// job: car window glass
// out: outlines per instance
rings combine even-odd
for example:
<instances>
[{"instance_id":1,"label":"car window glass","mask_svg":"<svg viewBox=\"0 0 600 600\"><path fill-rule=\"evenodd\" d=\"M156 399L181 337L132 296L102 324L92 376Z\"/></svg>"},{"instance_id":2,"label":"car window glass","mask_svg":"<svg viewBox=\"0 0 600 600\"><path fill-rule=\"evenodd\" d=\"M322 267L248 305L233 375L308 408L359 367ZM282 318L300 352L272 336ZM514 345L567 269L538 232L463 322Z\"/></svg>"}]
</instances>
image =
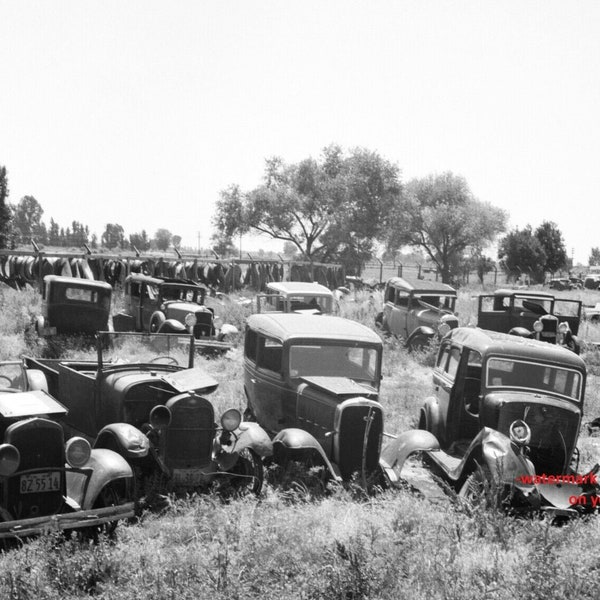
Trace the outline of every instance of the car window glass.
<instances>
[{"instance_id":1,"label":"car window glass","mask_svg":"<svg viewBox=\"0 0 600 600\"><path fill-rule=\"evenodd\" d=\"M580 307L579 303L571 301L556 300L554 308L554 314L559 316L572 317L576 317L579 315Z\"/></svg>"},{"instance_id":2,"label":"car window glass","mask_svg":"<svg viewBox=\"0 0 600 600\"><path fill-rule=\"evenodd\" d=\"M531 298L515 296L514 301L514 307L519 310L523 310L536 313L540 315L552 312L552 302L550 299L536 298L538 297Z\"/></svg>"},{"instance_id":3,"label":"car window glass","mask_svg":"<svg viewBox=\"0 0 600 600\"><path fill-rule=\"evenodd\" d=\"M131 296L135 297L139 297L140 295L140 284L135 282L130 282L129 287L130 285L130 292Z\"/></svg>"},{"instance_id":4,"label":"car window glass","mask_svg":"<svg viewBox=\"0 0 600 600\"><path fill-rule=\"evenodd\" d=\"M445 371L445 369L450 351L450 344L445 344L441 349L439 353L437 363L437 367Z\"/></svg>"},{"instance_id":5,"label":"car window glass","mask_svg":"<svg viewBox=\"0 0 600 600\"><path fill-rule=\"evenodd\" d=\"M273 339L260 336L258 342L257 367L269 370L279 374L281 373L282 365L282 344L278 341Z\"/></svg>"},{"instance_id":6,"label":"car window glass","mask_svg":"<svg viewBox=\"0 0 600 600\"><path fill-rule=\"evenodd\" d=\"M386 294L385 301L388 302L394 303L395 302L396 290L393 286L389 286L386 290Z\"/></svg>"},{"instance_id":7,"label":"car window glass","mask_svg":"<svg viewBox=\"0 0 600 600\"><path fill-rule=\"evenodd\" d=\"M404 307L408 307L409 300L410 294L407 292L400 290L399 289L397 294L396 301L396 305L399 306Z\"/></svg>"},{"instance_id":8,"label":"car window glass","mask_svg":"<svg viewBox=\"0 0 600 600\"><path fill-rule=\"evenodd\" d=\"M65 288L65 296L67 300L81 302L86 302L88 303L95 302L96 298L96 293L92 292L93 291L88 289L74 288Z\"/></svg>"},{"instance_id":9,"label":"car window glass","mask_svg":"<svg viewBox=\"0 0 600 600\"><path fill-rule=\"evenodd\" d=\"M247 329L245 337L244 348L245 356L253 362L256 362L257 344L257 336L256 332L250 329Z\"/></svg>"},{"instance_id":10,"label":"car window glass","mask_svg":"<svg viewBox=\"0 0 600 600\"><path fill-rule=\"evenodd\" d=\"M151 300L155 300L158 296L158 290L157 286L148 284L145 288L145 293L147 297Z\"/></svg>"},{"instance_id":11,"label":"car window glass","mask_svg":"<svg viewBox=\"0 0 600 600\"><path fill-rule=\"evenodd\" d=\"M453 347L450 352L450 356L448 364L447 371L448 375L453 378L456 374L458 367L460 359L460 348Z\"/></svg>"}]
</instances>

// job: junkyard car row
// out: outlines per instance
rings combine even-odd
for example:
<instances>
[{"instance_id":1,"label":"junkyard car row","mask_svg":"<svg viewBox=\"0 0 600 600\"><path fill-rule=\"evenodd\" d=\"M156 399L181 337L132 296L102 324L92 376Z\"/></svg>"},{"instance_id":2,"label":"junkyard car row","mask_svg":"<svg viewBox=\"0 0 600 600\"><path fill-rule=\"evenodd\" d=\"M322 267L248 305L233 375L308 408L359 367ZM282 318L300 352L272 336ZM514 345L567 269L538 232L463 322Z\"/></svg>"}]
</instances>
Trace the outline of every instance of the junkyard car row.
<instances>
[{"instance_id":1,"label":"junkyard car row","mask_svg":"<svg viewBox=\"0 0 600 600\"><path fill-rule=\"evenodd\" d=\"M386 283L383 312L376 317L377 328L403 339L410 350L421 350L435 340L440 344L433 373L434 392L418 411L418 428L400 433L385 431L384 410L379 398L384 347L381 334L359 323L336 316L334 296L323 286L291 282L275 284L256 303L257 314L247 317L243 346L244 415L232 407L217 417L210 396L220 383L193 364L197 346L220 341L213 311L204 305L206 289L192 282L131 275L125 281L125 310L113 317L117 332L107 331L111 293L106 288L63 277L45 277L44 313L37 322L39 334L68 333L88 322L97 334L97 360L71 360L29 357L0 366L0 538L31 535L51 527L65 529L108 527L165 498L165 494L206 490L261 493L267 462L286 467L291 461L320 469L325 479L358 482L368 488L401 485L404 465L410 454L423 453L425 466L471 503L492 485L498 504L514 512L542 512L563 517L590 510L592 503L573 506L571 498L597 495L596 466L587 474L578 473L577 442L583 414L586 373L577 336L583 304L539 292L503 290L477 298L479 328L458 326L455 289L440 283L393 278ZM142 350L152 357L138 362L123 361L123 357ZM558 482L541 481L540 475L559 477ZM70 323L64 314L78 315Z\"/></svg>"}]
</instances>

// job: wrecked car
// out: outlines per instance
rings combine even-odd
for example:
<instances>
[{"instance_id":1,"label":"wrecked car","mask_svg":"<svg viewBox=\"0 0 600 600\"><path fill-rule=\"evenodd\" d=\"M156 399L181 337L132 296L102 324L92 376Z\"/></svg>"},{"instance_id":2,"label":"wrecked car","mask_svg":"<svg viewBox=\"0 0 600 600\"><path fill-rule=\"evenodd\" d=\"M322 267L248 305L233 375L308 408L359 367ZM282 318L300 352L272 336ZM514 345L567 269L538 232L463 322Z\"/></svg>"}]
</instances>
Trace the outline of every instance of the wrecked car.
<instances>
[{"instance_id":1,"label":"wrecked car","mask_svg":"<svg viewBox=\"0 0 600 600\"><path fill-rule=\"evenodd\" d=\"M42 372L49 390L68 410L62 421L66 430L89 440L95 449L106 448L115 451L130 464L136 477L136 497L144 498L150 505L155 494L187 492L205 489L213 484L260 493L264 476L261 458L271 452L271 443L265 432L255 423L244 423L238 409L225 410L216 421L214 406L206 396L218 388L218 382L194 366L194 337L190 335L117 333L101 332L98 337L97 361L89 361L25 358L26 367ZM128 362L126 358L143 352L152 357L140 362ZM183 359L185 366L178 365Z\"/></svg>"},{"instance_id":2,"label":"wrecked car","mask_svg":"<svg viewBox=\"0 0 600 600\"><path fill-rule=\"evenodd\" d=\"M582 314L582 302L578 300L556 298L551 294L540 292L520 290L501 289L491 294L483 294L478 297L478 327L485 329L531 338L566 347L579 355L580 349L580 342L577 336Z\"/></svg>"},{"instance_id":3,"label":"wrecked car","mask_svg":"<svg viewBox=\"0 0 600 600\"><path fill-rule=\"evenodd\" d=\"M375 319L376 326L386 332L395 335L404 340L407 347L412 350L423 350L431 341L444 335L450 330L458 326L458 319L455 313L455 308L457 295L455 290L449 285L431 281L421 280L411 280L399 277L393 277L387 281L384 292L384 302L383 311L378 314Z\"/></svg>"},{"instance_id":4,"label":"wrecked car","mask_svg":"<svg viewBox=\"0 0 600 600\"><path fill-rule=\"evenodd\" d=\"M460 495L473 501L480 496L485 488L496 490L498 504L514 512L542 511L562 517L595 509L594 500L600 488L596 482L597 464L584 476L577 473L579 453L576 447L581 424L586 380L586 369L582 359L568 350L534 340L479 329L461 327L450 332L442 341L433 373L434 395L426 399L419 415L419 429L401 434L404 444L423 444L425 434L431 436L425 456L428 466Z\"/></svg>"},{"instance_id":5,"label":"wrecked car","mask_svg":"<svg viewBox=\"0 0 600 600\"><path fill-rule=\"evenodd\" d=\"M234 326L227 324L221 325L212 308L205 306L206 287L191 280L186 280L148 276L143 274L131 273L124 281L124 310L113 316L113 326L116 331L131 331L155 333L192 333L197 340L196 348L224 352L233 347L225 341L225 336L236 332Z\"/></svg>"},{"instance_id":6,"label":"wrecked car","mask_svg":"<svg viewBox=\"0 0 600 600\"><path fill-rule=\"evenodd\" d=\"M293 282L271 282L266 285L266 294L258 294L256 300L257 312L276 312L316 314L333 314L336 305L332 291L320 284L311 282Z\"/></svg>"},{"instance_id":7,"label":"wrecked car","mask_svg":"<svg viewBox=\"0 0 600 600\"><path fill-rule=\"evenodd\" d=\"M67 409L48 394L42 374L34 370L25 370L22 361L2 361L0 368L0 540L25 537L51 530L75 530L88 529L112 531L120 519L134 516L132 469L122 457L108 449L92 449L89 443L81 437L66 438L58 421L66 416Z\"/></svg>"},{"instance_id":8,"label":"wrecked car","mask_svg":"<svg viewBox=\"0 0 600 600\"><path fill-rule=\"evenodd\" d=\"M360 483L381 482L397 483L399 478L395 470L396 455L393 449L386 454L387 460L382 460L384 414L378 399L381 377L382 341L375 332L359 323L338 317L324 315L318 318L310 315L269 313L252 315L248 318L244 344L244 388L247 402L246 417L256 421L273 437L273 458L279 465L294 461L324 467L327 476L340 481L347 481L358 476Z\"/></svg>"},{"instance_id":9,"label":"wrecked car","mask_svg":"<svg viewBox=\"0 0 600 600\"><path fill-rule=\"evenodd\" d=\"M112 289L109 283L79 278L53 275L46 275L43 280L42 297L42 314L35 319L35 329L39 336L46 337L63 334L74 335L93 335L98 331L108 329L111 301Z\"/></svg>"}]
</instances>

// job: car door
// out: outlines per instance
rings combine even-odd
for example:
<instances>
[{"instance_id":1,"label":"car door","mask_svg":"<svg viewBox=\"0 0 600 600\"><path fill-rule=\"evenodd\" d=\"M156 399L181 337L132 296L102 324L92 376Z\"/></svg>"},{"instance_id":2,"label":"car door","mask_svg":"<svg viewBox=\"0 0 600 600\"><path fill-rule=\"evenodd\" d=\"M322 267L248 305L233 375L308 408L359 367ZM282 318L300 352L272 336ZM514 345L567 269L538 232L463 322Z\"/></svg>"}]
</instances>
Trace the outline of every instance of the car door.
<instances>
[{"instance_id":1,"label":"car door","mask_svg":"<svg viewBox=\"0 0 600 600\"><path fill-rule=\"evenodd\" d=\"M442 346L439 353L433 376L434 389L439 408L441 441L444 446L449 446L455 439L456 434L457 418L452 414L453 406L453 398L456 375L460 362L460 348L451 344L450 342L445 342Z\"/></svg>"},{"instance_id":2,"label":"car door","mask_svg":"<svg viewBox=\"0 0 600 600\"><path fill-rule=\"evenodd\" d=\"M555 299L554 306L554 314L559 317L559 321L567 321L573 334L577 336L581 317L582 305L581 301L575 300Z\"/></svg>"},{"instance_id":3,"label":"car door","mask_svg":"<svg viewBox=\"0 0 600 600\"><path fill-rule=\"evenodd\" d=\"M478 298L478 327L492 331L507 332L511 329L511 315L510 296L488 295L480 295Z\"/></svg>"},{"instance_id":4,"label":"car door","mask_svg":"<svg viewBox=\"0 0 600 600\"><path fill-rule=\"evenodd\" d=\"M406 340L410 332L408 331L407 324L410 300L410 293L401 289L397 289L394 298L394 302L391 306L390 315L388 323L388 327L392 333Z\"/></svg>"}]
</instances>

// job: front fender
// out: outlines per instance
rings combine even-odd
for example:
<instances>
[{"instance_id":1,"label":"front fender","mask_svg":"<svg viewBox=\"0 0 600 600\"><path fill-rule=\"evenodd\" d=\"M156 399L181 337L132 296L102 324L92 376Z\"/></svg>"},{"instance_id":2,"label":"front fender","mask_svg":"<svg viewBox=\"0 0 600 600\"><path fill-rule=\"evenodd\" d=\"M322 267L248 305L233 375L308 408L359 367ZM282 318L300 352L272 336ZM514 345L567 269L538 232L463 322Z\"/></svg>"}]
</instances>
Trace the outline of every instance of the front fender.
<instances>
[{"instance_id":1,"label":"front fender","mask_svg":"<svg viewBox=\"0 0 600 600\"><path fill-rule=\"evenodd\" d=\"M131 467L123 457L112 450L104 449L93 449L90 458L84 467L85 470L91 469L91 475L86 489L85 482L86 478L75 471L67 471L66 475L67 493L68 497L75 501L84 510L92 509L102 489L107 485L115 481L127 479L133 481L133 473Z\"/></svg>"},{"instance_id":2,"label":"front fender","mask_svg":"<svg viewBox=\"0 0 600 600\"><path fill-rule=\"evenodd\" d=\"M511 335L515 335L521 337L527 338L531 338L532 336L532 332L526 328L524 327L518 326L510 329L508 333Z\"/></svg>"},{"instance_id":3,"label":"front fender","mask_svg":"<svg viewBox=\"0 0 600 600\"><path fill-rule=\"evenodd\" d=\"M284 462L289 459L303 460L312 455L317 454L331 474L336 480L341 480L341 475L328 458L319 442L309 433L304 430L296 428L289 428L281 431L273 438L273 456L277 462Z\"/></svg>"},{"instance_id":4,"label":"front fender","mask_svg":"<svg viewBox=\"0 0 600 600\"><path fill-rule=\"evenodd\" d=\"M413 331L409 336L407 340L407 346L412 339L418 336L424 336L429 338L433 338L436 336L436 332L433 328L426 326L420 326Z\"/></svg>"},{"instance_id":5,"label":"front fender","mask_svg":"<svg viewBox=\"0 0 600 600\"><path fill-rule=\"evenodd\" d=\"M383 446L380 458L380 464L388 476L389 480L394 484L398 482L401 476L401 471L406 460L413 452L439 450L440 446L439 442L433 434L424 430L410 430L399 435Z\"/></svg>"},{"instance_id":6,"label":"front fender","mask_svg":"<svg viewBox=\"0 0 600 600\"><path fill-rule=\"evenodd\" d=\"M149 453L150 443L148 438L138 429L132 425L125 423L114 423L104 427L99 433L94 444L94 449L107 449L112 450L122 456L127 460L145 458Z\"/></svg>"},{"instance_id":7,"label":"front fender","mask_svg":"<svg viewBox=\"0 0 600 600\"><path fill-rule=\"evenodd\" d=\"M250 422L242 422L239 427L239 433L234 447L234 451L239 452L246 448L250 448L257 454L262 457L267 457L273 455L273 444L268 435L258 423Z\"/></svg>"}]
</instances>

